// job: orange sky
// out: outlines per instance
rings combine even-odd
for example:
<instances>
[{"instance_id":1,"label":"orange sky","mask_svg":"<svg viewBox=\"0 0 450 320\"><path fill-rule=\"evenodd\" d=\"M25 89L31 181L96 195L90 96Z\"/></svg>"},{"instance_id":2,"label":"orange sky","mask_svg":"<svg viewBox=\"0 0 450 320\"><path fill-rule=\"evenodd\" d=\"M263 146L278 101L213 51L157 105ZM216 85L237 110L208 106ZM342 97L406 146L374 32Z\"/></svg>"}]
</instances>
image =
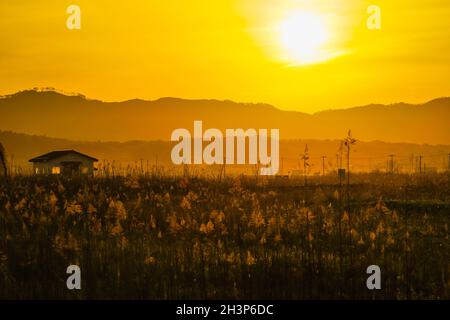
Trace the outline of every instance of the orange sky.
<instances>
[{"instance_id":1,"label":"orange sky","mask_svg":"<svg viewBox=\"0 0 450 320\"><path fill-rule=\"evenodd\" d=\"M422 102L439 96L450 96L450 19L450 2L446 0L408 0L388 1L326 0L304 1L282 0L218 0L162 1L144 0L126 1L82 0L61 1L1 0L0 5L0 94L8 94L25 88L50 86L67 91L84 93L88 97L111 101L135 98L154 99L165 96L189 98L211 98L270 103L280 108L308 112L366 104L373 102L388 103L401 101L410 102ZM327 36L320 50L312 50L313 62L301 63L295 59L295 48L301 52L304 48L297 43L283 43L285 34L279 28L298 16L298 12L306 12L313 21L307 33L299 35L299 39L315 40L315 23L324 28ZM81 30L67 30L66 25L66 9L72 3L81 7ZM367 8L371 3L381 7L381 30L369 30L366 26ZM297 37L298 30L287 30L288 36Z\"/></svg>"}]
</instances>

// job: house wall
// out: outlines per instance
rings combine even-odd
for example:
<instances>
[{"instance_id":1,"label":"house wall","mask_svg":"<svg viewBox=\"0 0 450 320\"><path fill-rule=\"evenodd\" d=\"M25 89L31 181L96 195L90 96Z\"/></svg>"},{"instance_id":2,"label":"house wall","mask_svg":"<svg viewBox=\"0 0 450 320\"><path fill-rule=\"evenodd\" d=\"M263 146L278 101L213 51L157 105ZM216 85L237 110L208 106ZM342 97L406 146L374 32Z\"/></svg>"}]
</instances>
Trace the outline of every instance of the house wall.
<instances>
[{"instance_id":1,"label":"house wall","mask_svg":"<svg viewBox=\"0 0 450 320\"><path fill-rule=\"evenodd\" d=\"M76 161L81 163L80 168L81 172L89 175L93 175L94 171L94 161L76 154L68 154L49 161L45 163L34 163L34 172L39 174L52 174L53 167L62 167L61 163L65 161ZM85 173L83 169L87 171ZM36 169L39 171L37 173Z\"/></svg>"},{"instance_id":2,"label":"house wall","mask_svg":"<svg viewBox=\"0 0 450 320\"><path fill-rule=\"evenodd\" d=\"M48 174L50 173L48 169L49 169L48 165L45 163L40 163L36 162L34 163L33 164L33 170L35 174Z\"/></svg>"}]
</instances>

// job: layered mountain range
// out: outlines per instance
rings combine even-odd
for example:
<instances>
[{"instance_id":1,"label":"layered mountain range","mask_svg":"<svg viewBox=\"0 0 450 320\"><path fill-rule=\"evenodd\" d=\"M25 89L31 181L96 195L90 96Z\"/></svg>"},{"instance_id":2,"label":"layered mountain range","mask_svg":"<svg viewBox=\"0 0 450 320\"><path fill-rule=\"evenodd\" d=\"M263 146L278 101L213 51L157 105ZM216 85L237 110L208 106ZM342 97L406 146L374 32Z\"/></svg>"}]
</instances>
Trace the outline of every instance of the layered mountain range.
<instances>
[{"instance_id":1,"label":"layered mountain range","mask_svg":"<svg viewBox=\"0 0 450 320\"><path fill-rule=\"evenodd\" d=\"M54 91L26 90L0 98L0 130L70 139L81 141L116 141L121 142L133 140L170 140L171 132L177 128L186 128L192 130L194 120L202 120L205 128L217 128L221 130L228 128L280 128L280 139L341 139L351 129L355 137L362 141L410 142L408 143L450 144L450 98L441 98L417 105L402 103L387 105L374 104L346 109L324 111L313 114L291 111L285 111L268 104L258 103L240 103L227 100L190 100L175 98L162 98L152 101L135 99L121 102L106 102L89 99L81 95L69 95ZM298 111L303 108L299 104Z\"/></svg>"}]
</instances>

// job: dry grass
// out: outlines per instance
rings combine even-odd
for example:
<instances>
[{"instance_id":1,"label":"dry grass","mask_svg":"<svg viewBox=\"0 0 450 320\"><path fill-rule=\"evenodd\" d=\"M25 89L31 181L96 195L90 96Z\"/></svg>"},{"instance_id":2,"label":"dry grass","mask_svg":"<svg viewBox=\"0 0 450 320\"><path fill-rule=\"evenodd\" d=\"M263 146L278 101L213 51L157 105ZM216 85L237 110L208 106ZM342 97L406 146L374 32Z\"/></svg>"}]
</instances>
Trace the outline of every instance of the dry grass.
<instances>
[{"instance_id":1,"label":"dry grass","mask_svg":"<svg viewBox=\"0 0 450 320\"><path fill-rule=\"evenodd\" d=\"M407 176L375 175L355 175L352 182L350 207L345 208L340 199L340 191L333 176L309 180L308 203L305 207L303 184L290 181L257 185L251 179L239 178L220 181L191 178L147 177L72 179L49 177L13 177L8 185L0 181L0 298L147 298L156 299L179 298L280 298L445 299L449 299L449 215L450 179L448 173L420 179ZM66 267L71 264L80 264L82 272L82 291L70 291L65 288ZM366 289L366 267L374 263L381 267L383 289L375 292Z\"/></svg>"}]
</instances>

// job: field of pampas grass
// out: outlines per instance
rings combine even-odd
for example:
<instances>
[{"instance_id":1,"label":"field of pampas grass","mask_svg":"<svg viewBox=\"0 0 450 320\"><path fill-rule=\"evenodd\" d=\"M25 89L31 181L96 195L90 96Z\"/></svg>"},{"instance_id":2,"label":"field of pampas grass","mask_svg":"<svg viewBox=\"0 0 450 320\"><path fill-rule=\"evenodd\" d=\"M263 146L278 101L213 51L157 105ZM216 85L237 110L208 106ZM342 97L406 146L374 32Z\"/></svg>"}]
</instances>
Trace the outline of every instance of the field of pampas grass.
<instances>
[{"instance_id":1,"label":"field of pampas grass","mask_svg":"<svg viewBox=\"0 0 450 320\"><path fill-rule=\"evenodd\" d=\"M249 178L226 178L221 181L199 178L149 176L133 177L74 178L19 176L0 181L0 299L331 299L450 299L450 243L448 225L450 221L450 175L443 173L428 177L376 174L354 175L348 197L333 177L319 177L309 180L307 190L300 180L256 182ZM73 264L81 266L82 290L67 290L66 285L66 267ZM371 291L366 288L367 266L379 265L382 273L382 289Z\"/></svg>"}]
</instances>

